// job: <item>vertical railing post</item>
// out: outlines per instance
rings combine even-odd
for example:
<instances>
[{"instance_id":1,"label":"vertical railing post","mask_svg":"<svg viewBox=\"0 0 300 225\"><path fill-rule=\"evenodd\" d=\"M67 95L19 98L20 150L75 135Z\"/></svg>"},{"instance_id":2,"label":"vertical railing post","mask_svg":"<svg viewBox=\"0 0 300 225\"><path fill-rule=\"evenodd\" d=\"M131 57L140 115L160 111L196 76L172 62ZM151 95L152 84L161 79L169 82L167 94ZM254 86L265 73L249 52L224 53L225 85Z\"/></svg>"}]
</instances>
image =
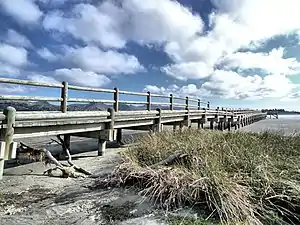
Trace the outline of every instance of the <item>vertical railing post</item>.
<instances>
[{"instance_id":1,"label":"vertical railing post","mask_svg":"<svg viewBox=\"0 0 300 225\"><path fill-rule=\"evenodd\" d=\"M189 108L189 97L187 95L185 102L185 106L186 104L185 109L186 110L190 109Z\"/></svg>"},{"instance_id":2,"label":"vertical railing post","mask_svg":"<svg viewBox=\"0 0 300 225\"><path fill-rule=\"evenodd\" d=\"M149 90L147 93L148 94L147 97L147 110L150 111L151 109L151 94Z\"/></svg>"},{"instance_id":3,"label":"vertical railing post","mask_svg":"<svg viewBox=\"0 0 300 225\"><path fill-rule=\"evenodd\" d=\"M61 96L62 100L61 105L61 112L66 113L67 111L68 95L68 82L63 81L62 84L63 86L61 90Z\"/></svg>"},{"instance_id":4,"label":"vertical railing post","mask_svg":"<svg viewBox=\"0 0 300 225\"><path fill-rule=\"evenodd\" d=\"M4 161L10 159L15 158L15 150L16 146L14 146L13 140L14 132L14 128L16 112L15 108L11 107L7 107L3 112L6 117L5 122L6 120L6 128L4 129L4 133L1 134L1 140L3 137L4 141L3 147L2 148L2 142L0 148L1 153L5 152L3 153L5 154L0 154L0 181L3 177L4 167ZM2 155L4 156L2 157L1 155Z\"/></svg>"},{"instance_id":5,"label":"vertical railing post","mask_svg":"<svg viewBox=\"0 0 300 225\"><path fill-rule=\"evenodd\" d=\"M170 94L170 110L173 110L174 108L174 98L173 94Z\"/></svg>"},{"instance_id":6,"label":"vertical railing post","mask_svg":"<svg viewBox=\"0 0 300 225\"><path fill-rule=\"evenodd\" d=\"M118 88L114 88L114 92L115 90L114 95L114 103L113 107L115 112L118 112L119 110L119 89Z\"/></svg>"},{"instance_id":7,"label":"vertical railing post","mask_svg":"<svg viewBox=\"0 0 300 225\"><path fill-rule=\"evenodd\" d=\"M202 109L201 108L201 101L202 100L198 99L198 110Z\"/></svg>"}]
</instances>

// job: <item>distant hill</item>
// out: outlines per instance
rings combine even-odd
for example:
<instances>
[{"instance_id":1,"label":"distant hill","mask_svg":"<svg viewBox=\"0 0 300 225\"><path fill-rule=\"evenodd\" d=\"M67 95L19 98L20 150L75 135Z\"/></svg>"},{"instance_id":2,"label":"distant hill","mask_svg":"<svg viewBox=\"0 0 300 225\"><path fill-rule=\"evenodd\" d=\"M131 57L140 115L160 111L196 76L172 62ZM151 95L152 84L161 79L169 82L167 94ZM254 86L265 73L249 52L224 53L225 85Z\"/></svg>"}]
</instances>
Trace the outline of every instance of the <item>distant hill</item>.
<instances>
[{"instance_id":1,"label":"distant hill","mask_svg":"<svg viewBox=\"0 0 300 225\"><path fill-rule=\"evenodd\" d=\"M1 111L9 106L15 107L14 108L18 111L58 111L60 110L60 106L56 105L54 105L46 101L37 101L33 102L27 101L8 101L4 100L6 101L0 101L0 111ZM106 111L107 109L112 107L112 104L96 103L88 103L84 104L68 104L68 111ZM143 110L146 110L146 105L137 105L119 104L119 110L122 111ZM155 109L160 108L164 110L169 110L169 106L167 105L161 106L157 105L153 105L151 106L152 110L157 110ZM184 108L182 107L174 107L175 110L182 109Z\"/></svg>"},{"instance_id":2,"label":"distant hill","mask_svg":"<svg viewBox=\"0 0 300 225\"><path fill-rule=\"evenodd\" d=\"M267 112L269 114L274 114L278 113L278 115L296 115L300 114L300 112L296 111L290 111L283 109L262 109L262 112Z\"/></svg>"}]
</instances>

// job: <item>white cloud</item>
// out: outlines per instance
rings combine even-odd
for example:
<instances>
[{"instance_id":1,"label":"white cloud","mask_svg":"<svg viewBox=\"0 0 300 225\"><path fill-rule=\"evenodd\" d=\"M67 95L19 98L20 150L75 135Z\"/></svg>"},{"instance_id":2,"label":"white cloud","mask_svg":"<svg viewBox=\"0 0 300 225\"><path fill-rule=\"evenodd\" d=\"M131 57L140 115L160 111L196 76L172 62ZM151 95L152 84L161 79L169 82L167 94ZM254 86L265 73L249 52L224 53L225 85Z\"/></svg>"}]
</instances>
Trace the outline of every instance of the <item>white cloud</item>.
<instances>
[{"instance_id":1,"label":"white cloud","mask_svg":"<svg viewBox=\"0 0 300 225\"><path fill-rule=\"evenodd\" d=\"M43 25L46 30L56 30L60 32L66 32L72 34L75 38L80 39L86 42L95 42L100 44L105 47L112 47L121 48L125 46L126 42L119 31L120 27L119 21L119 17L123 17L121 13L115 18L108 14L110 12L103 12L99 9L92 5L88 4L79 4L74 7L71 14L71 17L64 16L62 12L57 11L47 15L46 16L43 22ZM105 3L103 4L109 5L109 3Z\"/></svg>"},{"instance_id":2,"label":"white cloud","mask_svg":"<svg viewBox=\"0 0 300 225\"><path fill-rule=\"evenodd\" d=\"M80 48L70 48L66 49L65 56L64 60L70 64L74 67L78 67L86 71L92 71L97 73L114 74L132 74L143 70L143 68L136 57L125 53L121 53L111 50L103 51L98 48L94 46L88 46Z\"/></svg>"},{"instance_id":3,"label":"white cloud","mask_svg":"<svg viewBox=\"0 0 300 225\"><path fill-rule=\"evenodd\" d=\"M43 24L46 30L56 30L62 32L67 32L71 34L76 38L80 39L86 42L95 42L100 44L105 47L110 47L121 48L125 47L127 41L132 40L142 44L153 43L157 43L161 44L175 39L178 43L191 38L198 32L202 32L203 26L202 19L198 16L192 14L192 12L175 1L165 0L144 0L142 5L139 0L123 0L121 8L109 1L105 1L96 7L89 4L79 4L74 7L71 14L65 15L61 12L57 11L47 15L44 20Z\"/></svg>"},{"instance_id":4,"label":"white cloud","mask_svg":"<svg viewBox=\"0 0 300 225\"><path fill-rule=\"evenodd\" d=\"M300 62L297 61L296 58L284 58L284 48L281 47L277 49L274 49L268 53L264 53L258 52L260 53L246 52L238 52L227 56L219 63L224 64L224 68L231 69L261 69L268 73L273 74L280 74L280 73L289 75L290 74L294 74L299 72L300 66Z\"/></svg>"},{"instance_id":5,"label":"white cloud","mask_svg":"<svg viewBox=\"0 0 300 225\"><path fill-rule=\"evenodd\" d=\"M0 5L3 11L7 14L11 16L17 21L20 23L33 24L38 22L43 13L34 2L33 0L0 0Z\"/></svg>"},{"instance_id":6,"label":"white cloud","mask_svg":"<svg viewBox=\"0 0 300 225\"><path fill-rule=\"evenodd\" d=\"M211 30L207 34L185 40L179 43L176 39L167 43L165 50L172 59L177 63L196 61L200 61L206 63L208 67L213 66L224 57L233 53L243 47L253 49L263 43L268 39L278 35L294 32L300 29L300 15L298 12L300 2L296 0L283 1L279 0L268 0L264 1L258 0L216 0L215 4L218 10L214 13L210 14L210 24ZM277 69L285 72L287 64L296 60L292 59L288 60L279 59L279 54L277 60L280 64ZM244 58L242 64L250 66L251 62L245 60L259 61L255 57L261 56L257 54L250 58ZM274 61L274 55L264 56L264 61ZM271 69L274 73L275 68L269 65L267 69ZM269 57L272 59L267 59Z\"/></svg>"},{"instance_id":7,"label":"white cloud","mask_svg":"<svg viewBox=\"0 0 300 225\"><path fill-rule=\"evenodd\" d=\"M189 62L185 63L182 63L164 66L162 69L162 71L171 76L176 78L180 80L195 79L201 79L209 76L213 72L213 68L209 68L206 63L200 62Z\"/></svg>"},{"instance_id":8,"label":"white cloud","mask_svg":"<svg viewBox=\"0 0 300 225\"><path fill-rule=\"evenodd\" d=\"M27 79L29 79L33 81L44 83L61 83L59 82L55 79L53 77L41 75L42 74L36 74L34 73L29 75L28 74Z\"/></svg>"},{"instance_id":9,"label":"white cloud","mask_svg":"<svg viewBox=\"0 0 300 225\"><path fill-rule=\"evenodd\" d=\"M27 64L27 51L23 48L19 47L15 47L7 44L0 44L0 62L6 63L17 67L23 66Z\"/></svg>"},{"instance_id":10,"label":"white cloud","mask_svg":"<svg viewBox=\"0 0 300 225\"><path fill-rule=\"evenodd\" d=\"M294 88L299 87L292 83L286 76L282 75L268 75L263 78L257 75L244 77L235 72L229 71L216 70L211 76L209 81L205 82L198 87L194 84L189 84L185 86L180 87L176 85L172 85L167 87L168 88L147 85L144 90L148 90L154 93L164 94L168 94L173 93L178 95L183 96L210 97L216 97L238 99L260 99L268 97L269 98L281 98L291 93Z\"/></svg>"},{"instance_id":11,"label":"white cloud","mask_svg":"<svg viewBox=\"0 0 300 225\"><path fill-rule=\"evenodd\" d=\"M32 45L32 44L29 39L25 36L19 33L14 30L10 29L8 29L6 37L5 36L4 41L8 44L10 44L19 47L31 47Z\"/></svg>"},{"instance_id":12,"label":"white cloud","mask_svg":"<svg viewBox=\"0 0 300 225\"><path fill-rule=\"evenodd\" d=\"M49 49L44 47L45 48L38 49L36 53L42 58L50 62L56 61L57 60L61 58L61 55L52 53Z\"/></svg>"},{"instance_id":13,"label":"white cloud","mask_svg":"<svg viewBox=\"0 0 300 225\"><path fill-rule=\"evenodd\" d=\"M22 94L27 92L28 91L26 87L18 85L12 85L0 84L0 89L2 94Z\"/></svg>"},{"instance_id":14,"label":"white cloud","mask_svg":"<svg viewBox=\"0 0 300 225\"><path fill-rule=\"evenodd\" d=\"M110 79L104 75L95 73L96 72L84 71L82 70L77 68L69 69L63 68L65 69L59 69L55 70L54 75L55 79L61 81L67 81L74 84L95 87L101 87L106 85L110 83Z\"/></svg>"},{"instance_id":15,"label":"white cloud","mask_svg":"<svg viewBox=\"0 0 300 225\"><path fill-rule=\"evenodd\" d=\"M6 63L2 63L0 60L0 75L3 76L16 77L20 75L20 70L17 68Z\"/></svg>"}]
</instances>

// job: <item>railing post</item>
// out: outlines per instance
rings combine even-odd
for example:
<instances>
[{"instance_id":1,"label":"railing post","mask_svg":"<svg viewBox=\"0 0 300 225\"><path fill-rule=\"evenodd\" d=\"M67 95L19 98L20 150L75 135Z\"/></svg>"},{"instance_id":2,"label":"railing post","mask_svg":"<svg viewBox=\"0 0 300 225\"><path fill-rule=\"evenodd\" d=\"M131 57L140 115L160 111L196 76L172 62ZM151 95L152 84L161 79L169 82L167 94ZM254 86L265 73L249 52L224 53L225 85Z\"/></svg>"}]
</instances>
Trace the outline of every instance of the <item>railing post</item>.
<instances>
[{"instance_id":1,"label":"railing post","mask_svg":"<svg viewBox=\"0 0 300 225\"><path fill-rule=\"evenodd\" d=\"M170 94L170 110L173 110L174 108L174 99L173 94Z\"/></svg>"},{"instance_id":2,"label":"railing post","mask_svg":"<svg viewBox=\"0 0 300 225\"><path fill-rule=\"evenodd\" d=\"M61 96L62 100L61 105L61 112L66 113L67 111L68 94L68 82L63 81L62 84L63 86L61 90Z\"/></svg>"},{"instance_id":3,"label":"railing post","mask_svg":"<svg viewBox=\"0 0 300 225\"><path fill-rule=\"evenodd\" d=\"M151 109L151 94L149 90L147 93L148 94L147 97L147 110L150 111Z\"/></svg>"},{"instance_id":4,"label":"railing post","mask_svg":"<svg viewBox=\"0 0 300 225\"><path fill-rule=\"evenodd\" d=\"M185 110L188 110L189 108L189 97L187 95L185 103L186 107L185 105Z\"/></svg>"},{"instance_id":5,"label":"railing post","mask_svg":"<svg viewBox=\"0 0 300 225\"><path fill-rule=\"evenodd\" d=\"M198 110L202 109L201 108L201 101L202 100L198 99Z\"/></svg>"},{"instance_id":6,"label":"railing post","mask_svg":"<svg viewBox=\"0 0 300 225\"><path fill-rule=\"evenodd\" d=\"M114 92L115 90L114 95L114 103L113 107L115 112L118 112L119 108L119 89L118 88L114 88Z\"/></svg>"},{"instance_id":7,"label":"railing post","mask_svg":"<svg viewBox=\"0 0 300 225\"><path fill-rule=\"evenodd\" d=\"M6 117L6 127L3 134L0 135L4 138L4 145L2 149L2 142L0 147L1 155L3 155L3 159L0 155L0 181L3 177L4 167L4 161L10 159L15 158L15 150L16 146L14 146L13 138L14 132L14 128L16 112L15 108L11 107L7 107L3 112ZM4 151L4 155L3 153L2 151Z\"/></svg>"}]
</instances>

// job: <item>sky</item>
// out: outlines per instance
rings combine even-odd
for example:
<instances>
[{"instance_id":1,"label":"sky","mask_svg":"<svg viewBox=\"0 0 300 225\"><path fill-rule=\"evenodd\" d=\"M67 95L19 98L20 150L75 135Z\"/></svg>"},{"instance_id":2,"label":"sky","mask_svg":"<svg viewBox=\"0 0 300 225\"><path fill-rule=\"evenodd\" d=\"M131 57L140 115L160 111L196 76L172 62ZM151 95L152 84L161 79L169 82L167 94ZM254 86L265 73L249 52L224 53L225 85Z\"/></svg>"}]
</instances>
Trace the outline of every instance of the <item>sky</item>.
<instances>
[{"instance_id":1,"label":"sky","mask_svg":"<svg viewBox=\"0 0 300 225\"><path fill-rule=\"evenodd\" d=\"M122 90L163 94L174 94L180 96L190 96L210 101L212 106L259 108L282 108L300 110L300 0L294 0L85 0L0 0L0 77L54 83L66 81L74 85L107 88L117 87ZM22 95L59 96L59 92L55 90L0 84L0 95ZM82 93L71 93L77 97L100 97L100 94ZM124 99L133 99L125 95Z\"/></svg>"}]
</instances>

